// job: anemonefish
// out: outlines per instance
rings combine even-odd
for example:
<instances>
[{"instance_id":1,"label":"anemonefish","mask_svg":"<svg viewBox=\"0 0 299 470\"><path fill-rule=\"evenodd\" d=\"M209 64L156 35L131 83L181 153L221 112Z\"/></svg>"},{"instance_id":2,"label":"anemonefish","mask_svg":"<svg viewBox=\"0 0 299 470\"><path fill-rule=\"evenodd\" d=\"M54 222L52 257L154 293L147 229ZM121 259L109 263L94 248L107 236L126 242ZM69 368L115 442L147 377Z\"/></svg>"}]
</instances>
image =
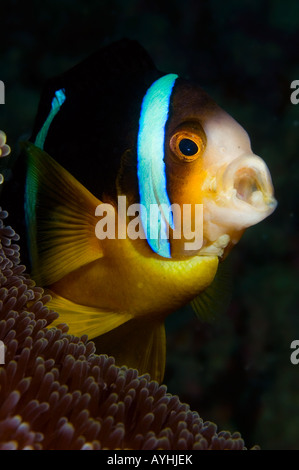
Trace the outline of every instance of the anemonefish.
<instances>
[{"instance_id":1,"label":"anemonefish","mask_svg":"<svg viewBox=\"0 0 299 470\"><path fill-rule=\"evenodd\" d=\"M67 72L49 81L42 95L32 138L23 145L23 158L24 213L32 278L52 295L48 306L59 313L58 323L67 323L71 334L88 336L96 339L98 352L112 354L117 364L137 368L140 373L150 372L152 378L161 381L164 374L166 351L164 320L167 315L190 301L204 317L208 312L211 294L201 301L216 276L219 263L239 240L246 228L259 222L272 213L276 205L270 173L264 161L252 152L249 137L243 128L214 102L199 86L170 73L159 72L144 49L135 41L123 40L97 52ZM144 237L123 236L134 214L127 211L124 218L115 217L116 237L97 237L96 230L102 205L109 206L118 216L120 196L125 198L125 209L140 207L138 229ZM181 238L175 238L176 225L184 222L184 209L189 208L189 235L184 232ZM186 249L186 243L195 229L201 231L200 244L193 249ZM149 218L150 207L156 207L156 227ZM169 208L175 204L181 211L176 220ZM195 215L198 207L203 209L199 214L200 227L196 226Z\"/></svg>"}]
</instances>

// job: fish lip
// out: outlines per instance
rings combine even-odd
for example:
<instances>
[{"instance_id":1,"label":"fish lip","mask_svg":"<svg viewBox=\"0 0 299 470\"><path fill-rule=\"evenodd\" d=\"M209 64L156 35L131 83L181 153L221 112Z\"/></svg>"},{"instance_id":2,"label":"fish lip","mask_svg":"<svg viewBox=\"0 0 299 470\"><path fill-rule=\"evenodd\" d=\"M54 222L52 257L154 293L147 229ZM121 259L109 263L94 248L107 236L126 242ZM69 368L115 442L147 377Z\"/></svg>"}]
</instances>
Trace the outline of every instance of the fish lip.
<instances>
[{"instance_id":1,"label":"fish lip","mask_svg":"<svg viewBox=\"0 0 299 470\"><path fill-rule=\"evenodd\" d=\"M218 256L216 257L221 258L231 241L231 237L227 234L221 234L217 239L207 246L203 246L198 253L198 256L206 256L213 257Z\"/></svg>"}]
</instances>

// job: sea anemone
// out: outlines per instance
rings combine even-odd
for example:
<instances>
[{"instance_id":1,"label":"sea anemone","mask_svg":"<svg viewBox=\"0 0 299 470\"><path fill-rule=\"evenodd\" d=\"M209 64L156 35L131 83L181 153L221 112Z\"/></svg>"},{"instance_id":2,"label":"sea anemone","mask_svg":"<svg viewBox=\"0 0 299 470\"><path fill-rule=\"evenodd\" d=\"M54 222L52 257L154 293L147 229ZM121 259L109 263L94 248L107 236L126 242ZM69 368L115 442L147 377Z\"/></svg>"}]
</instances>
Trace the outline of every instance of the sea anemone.
<instances>
[{"instance_id":1,"label":"sea anemone","mask_svg":"<svg viewBox=\"0 0 299 470\"><path fill-rule=\"evenodd\" d=\"M67 333L67 325L49 326L58 315L45 306L50 297L45 295L43 289L36 286L20 263L19 248L16 243L19 238L11 227L5 227L3 221L7 216L7 212L0 210L0 340L5 344L5 364L0 367L0 449L49 449L53 450L60 449L70 450L83 449L97 450L104 449L168 449L172 450L245 449L240 433L218 432L215 424L203 421L197 413L190 410L189 406L180 402L179 398L168 393L165 385L160 385L147 375L139 376L136 370L115 366L114 358L95 354L95 346L86 336L76 337Z\"/></svg>"}]
</instances>

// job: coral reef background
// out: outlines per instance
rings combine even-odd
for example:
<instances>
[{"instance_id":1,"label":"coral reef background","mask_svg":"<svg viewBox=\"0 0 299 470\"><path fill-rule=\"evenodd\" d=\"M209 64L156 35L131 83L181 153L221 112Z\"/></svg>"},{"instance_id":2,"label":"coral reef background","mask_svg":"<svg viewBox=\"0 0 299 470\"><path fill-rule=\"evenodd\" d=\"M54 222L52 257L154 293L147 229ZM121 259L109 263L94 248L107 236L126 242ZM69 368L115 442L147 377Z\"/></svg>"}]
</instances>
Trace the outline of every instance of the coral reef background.
<instances>
[{"instance_id":1,"label":"coral reef background","mask_svg":"<svg viewBox=\"0 0 299 470\"><path fill-rule=\"evenodd\" d=\"M125 36L139 40L148 50L160 69L197 80L217 102L243 125L251 137L253 150L264 158L270 168L279 205L273 216L257 226L249 229L232 254L234 281L233 301L226 315L209 325L200 324L188 307L170 317L167 323L168 351L165 381L170 392L177 394L204 418L217 422L221 429L239 430L248 447L257 442L265 449L298 449L299 409L299 367L290 363L290 343L299 337L298 275L299 257L298 211L299 189L299 107L290 103L290 83L299 78L298 46L299 42L299 5L297 0L246 0L242 2L214 0L166 0L162 2L139 0L92 0L86 3L82 0L4 1L2 9L5 20L1 24L2 36L0 47L0 78L6 84L6 104L0 106L0 128L6 132L13 151L12 160L18 155L17 143L30 135L42 86L46 79L67 69L101 46ZM9 178L9 169L4 176Z\"/></svg>"}]
</instances>

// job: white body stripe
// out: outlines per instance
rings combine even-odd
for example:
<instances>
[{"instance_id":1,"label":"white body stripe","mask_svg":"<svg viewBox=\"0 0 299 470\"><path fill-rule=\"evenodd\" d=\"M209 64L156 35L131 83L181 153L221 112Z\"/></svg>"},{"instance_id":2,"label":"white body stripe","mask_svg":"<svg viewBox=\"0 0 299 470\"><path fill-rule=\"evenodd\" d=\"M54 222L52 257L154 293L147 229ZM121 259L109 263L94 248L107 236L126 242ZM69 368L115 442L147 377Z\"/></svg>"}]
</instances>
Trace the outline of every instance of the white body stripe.
<instances>
[{"instance_id":1,"label":"white body stripe","mask_svg":"<svg viewBox=\"0 0 299 470\"><path fill-rule=\"evenodd\" d=\"M51 105L51 110L46 120L38 134L35 141L35 145L40 148L43 149L46 137L47 137L48 131L51 124L54 118L59 111L66 98L64 89L59 89L61 90L56 91L53 99Z\"/></svg>"}]
</instances>

